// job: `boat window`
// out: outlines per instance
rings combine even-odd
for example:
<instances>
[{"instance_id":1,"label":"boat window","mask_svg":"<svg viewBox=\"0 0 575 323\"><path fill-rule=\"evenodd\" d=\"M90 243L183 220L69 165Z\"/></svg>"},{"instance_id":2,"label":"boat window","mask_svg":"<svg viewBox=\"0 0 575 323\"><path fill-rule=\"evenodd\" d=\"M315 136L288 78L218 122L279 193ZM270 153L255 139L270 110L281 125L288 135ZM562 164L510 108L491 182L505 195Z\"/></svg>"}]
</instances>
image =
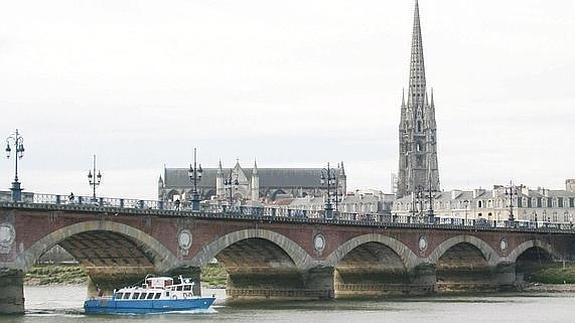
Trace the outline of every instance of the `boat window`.
<instances>
[{"instance_id":1,"label":"boat window","mask_svg":"<svg viewBox=\"0 0 575 323\"><path fill-rule=\"evenodd\" d=\"M141 293L134 293L132 299L138 299L140 294Z\"/></svg>"},{"instance_id":2,"label":"boat window","mask_svg":"<svg viewBox=\"0 0 575 323\"><path fill-rule=\"evenodd\" d=\"M161 295L161 293L156 293L154 299L160 299Z\"/></svg>"},{"instance_id":3,"label":"boat window","mask_svg":"<svg viewBox=\"0 0 575 323\"><path fill-rule=\"evenodd\" d=\"M138 298L141 300L146 299L146 295L148 294L144 293L141 293L140 297Z\"/></svg>"},{"instance_id":4,"label":"boat window","mask_svg":"<svg viewBox=\"0 0 575 323\"><path fill-rule=\"evenodd\" d=\"M123 299L129 299L131 295L131 293L125 293Z\"/></svg>"},{"instance_id":5,"label":"boat window","mask_svg":"<svg viewBox=\"0 0 575 323\"><path fill-rule=\"evenodd\" d=\"M166 291L165 296L169 296L170 292L168 291Z\"/></svg>"},{"instance_id":6,"label":"boat window","mask_svg":"<svg viewBox=\"0 0 575 323\"><path fill-rule=\"evenodd\" d=\"M154 295L154 293L148 293L147 298L149 300L153 299Z\"/></svg>"},{"instance_id":7,"label":"boat window","mask_svg":"<svg viewBox=\"0 0 575 323\"><path fill-rule=\"evenodd\" d=\"M177 290L176 289L175 286L172 286L171 289L173 291Z\"/></svg>"},{"instance_id":8,"label":"boat window","mask_svg":"<svg viewBox=\"0 0 575 323\"><path fill-rule=\"evenodd\" d=\"M191 291L192 289L192 285L185 285L184 287L184 291Z\"/></svg>"},{"instance_id":9,"label":"boat window","mask_svg":"<svg viewBox=\"0 0 575 323\"><path fill-rule=\"evenodd\" d=\"M182 291L182 287L184 286L179 285L181 286L177 286L177 291Z\"/></svg>"},{"instance_id":10,"label":"boat window","mask_svg":"<svg viewBox=\"0 0 575 323\"><path fill-rule=\"evenodd\" d=\"M122 299L123 293L116 293L115 295L115 299Z\"/></svg>"}]
</instances>

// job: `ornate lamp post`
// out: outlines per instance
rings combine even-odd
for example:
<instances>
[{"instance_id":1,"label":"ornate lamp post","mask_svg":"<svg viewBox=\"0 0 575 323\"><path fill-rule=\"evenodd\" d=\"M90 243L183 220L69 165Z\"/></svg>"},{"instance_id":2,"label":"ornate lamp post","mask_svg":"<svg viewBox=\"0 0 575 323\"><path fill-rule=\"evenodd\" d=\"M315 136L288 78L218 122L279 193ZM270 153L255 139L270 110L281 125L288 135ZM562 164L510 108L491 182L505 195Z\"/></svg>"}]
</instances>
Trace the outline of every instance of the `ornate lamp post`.
<instances>
[{"instance_id":1,"label":"ornate lamp post","mask_svg":"<svg viewBox=\"0 0 575 323\"><path fill-rule=\"evenodd\" d=\"M424 213L424 207L425 191L423 186L419 185L416 188L415 196L416 198L416 206L418 206L419 210L415 209L419 217L422 217Z\"/></svg>"},{"instance_id":2,"label":"ornate lamp post","mask_svg":"<svg viewBox=\"0 0 575 323\"><path fill-rule=\"evenodd\" d=\"M322 185L326 185L327 191L327 198L324 209L325 213L324 217L327 219L333 219L333 209L331 201L331 189L335 184L336 180L336 176L334 170L330 168L330 164L328 163L326 168L321 170L320 182Z\"/></svg>"},{"instance_id":3,"label":"ornate lamp post","mask_svg":"<svg viewBox=\"0 0 575 323\"><path fill-rule=\"evenodd\" d=\"M516 186L513 185L513 182L510 182L510 186L506 188L505 189L505 195L508 196L509 200L509 216L508 221L510 226L513 226L515 221L513 211L513 202L514 196L518 195L517 191Z\"/></svg>"},{"instance_id":4,"label":"ornate lamp post","mask_svg":"<svg viewBox=\"0 0 575 323\"><path fill-rule=\"evenodd\" d=\"M233 202L233 190L238 188L237 187L239 186L239 182L237 178L237 175L235 179L232 178L232 171L230 168L229 176L228 178L224 178L223 184L225 190L229 190L229 205L231 206Z\"/></svg>"},{"instance_id":5,"label":"ornate lamp post","mask_svg":"<svg viewBox=\"0 0 575 323\"><path fill-rule=\"evenodd\" d=\"M464 200L465 214L465 221L464 225L467 225L468 216L469 202L470 204L469 200Z\"/></svg>"},{"instance_id":6,"label":"ornate lamp post","mask_svg":"<svg viewBox=\"0 0 575 323\"><path fill-rule=\"evenodd\" d=\"M9 159L11 155L11 152L14 148L15 154L14 153L15 165L15 176L14 181L11 188L12 194L12 199L15 203L21 201L21 195L22 191L21 184L18 179L18 160L23 158L23 154L25 150L23 144L23 138L16 128L16 131L6 139L7 145L5 150L6 152L6 157Z\"/></svg>"},{"instance_id":7,"label":"ornate lamp post","mask_svg":"<svg viewBox=\"0 0 575 323\"><path fill-rule=\"evenodd\" d=\"M89 171L88 176L89 184L92 188L93 193L92 196L92 202L97 202L96 193L96 187L100 185L102 176L100 171L98 170L96 173L96 155L93 155L93 169Z\"/></svg>"},{"instance_id":8,"label":"ornate lamp post","mask_svg":"<svg viewBox=\"0 0 575 323\"><path fill-rule=\"evenodd\" d=\"M198 211L200 207L200 200L198 192L197 187L198 182L200 182L202 175L203 171L200 163L198 168L196 162L196 148L194 148L194 157L193 168L191 163L189 168L188 173L189 178L193 185L193 188L191 201L192 211Z\"/></svg>"}]
</instances>

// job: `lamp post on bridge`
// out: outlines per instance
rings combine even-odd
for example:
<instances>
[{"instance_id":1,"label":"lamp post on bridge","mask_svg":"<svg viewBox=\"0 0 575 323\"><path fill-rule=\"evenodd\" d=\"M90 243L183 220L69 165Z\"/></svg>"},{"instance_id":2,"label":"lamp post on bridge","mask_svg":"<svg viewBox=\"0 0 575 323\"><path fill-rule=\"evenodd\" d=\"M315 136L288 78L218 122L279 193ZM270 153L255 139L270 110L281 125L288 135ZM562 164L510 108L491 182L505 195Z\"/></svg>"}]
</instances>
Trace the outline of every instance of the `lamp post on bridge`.
<instances>
[{"instance_id":1,"label":"lamp post on bridge","mask_svg":"<svg viewBox=\"0 0 575 323\"><path fill-rule=\"evenodd\" d=\"M513 202L514 196L518 195L516 187L511 180L509 187L505 188L505 195L508 196L509 200L509 212L508 225L511 227L515 226L514 225L514 220L515 222L513 211Z\"/></svg>"},{"instance_id":2,"label":"lamp post on bridge","mask_svg":"<svg viewBox=\"0 0 575 323\"><path fill-rule=\"evenodd\" d=\"M197 188L197 184L200 182L202 175L203 171L200 163L198 168L196 162L196 148L194 148L194 157L193 168L191 163L189 168L188 173L189 178L193 185L192 197L191 201L192 211L198 211L200 207L200 200Z\"/></svg>"},{"instance_id":3,"label":"lamp post on bridge","mask_svg":"<svg viewBox=\"0 0 575 323\"><path fill-rule=\"evenodd\" d=\"M233 190L238 188L237 187L239 186L239 182L237 176L237 174L235 180L232 176L232 169L230 169L229 176L228 178L224 178L223 182L224 188L225 190L229 190L229 205L231 208L233 201Z\"/></svg>"},{"instance_id":4,"label":"lamp post on bridge","mask_svg":"<svg viewBox=\"0 0 575 323\"><path fill-rule=\"evenodd\" d=\"M15 152L14 156L15 162L15 174L14 181L11 188L12 194L12 199L15 203L21 201L21 195L22 191L21 184L18 179L18 160L23 158L23 154L25 150L23 144L23 138L17 128L16 131L6 139L7 145L5 150L6 152L6 157L9 159L11 155L12 147L13 147Z\"/></svg>"},{"instance_id":5,"label":"lamp post on bridge","mask_svg":"<svg viewBox=\"0 0 575 323\"><path fill-rule=\"evenodd\" d=\"M333 209L331 201L331 188L335 185L336 181L336 177L334 169L330 168L330 164L328 163L327 168L321 169L320 182L322 185L326 185L327 191L327 199L325 205L324 211L325 211L324 217L327 219L333 219Z\"/></svg>"},{"instance_id":6,"label":"lamp post on bridge","mask_svg":"<svg viewBox=\"0 0 575 323\"><path fill-rule=\"evenodd\" d=\"M96 173L96 155L93 155L93 169L89 171L88 176L89 184L92 188L93 193L92 196L92 202L97 202L96 192L96 188L100 185L102 176L100 171L98 170Z\"/></svg>"}]
</instances>

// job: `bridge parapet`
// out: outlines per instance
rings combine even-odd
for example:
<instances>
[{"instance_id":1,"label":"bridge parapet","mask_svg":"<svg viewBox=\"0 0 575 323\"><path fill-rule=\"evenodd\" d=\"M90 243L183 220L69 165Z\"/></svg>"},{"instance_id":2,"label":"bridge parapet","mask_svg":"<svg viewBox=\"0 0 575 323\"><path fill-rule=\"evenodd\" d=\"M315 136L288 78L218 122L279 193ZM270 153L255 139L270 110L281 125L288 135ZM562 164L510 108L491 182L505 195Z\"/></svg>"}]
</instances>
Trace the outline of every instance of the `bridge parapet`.
<instances>
[{"instance_id":1,"label":"bridge parapet","mask_svg":"<svg viewBox=\"0 0 575 323\"><path fill-rule=\"evenodd\" d=\"M138 216L149 215L164 217L179 217L225 219L231 219L284 222L308 224L324 224L350 226L362 226L377 227L460 230L481 231L518 232L575 233L575 226L571 223L558 223L548 222L541 224L533 222L516 222L511 224L507 222L466 220L459 218L436 218L431 222L426 218L407 216L393 216L378 214L369 214L337 212L333 218L325 218L323 211L312 211L274 207L233 206L219 205L202 205L201 210L194 211L190 208L175 208L172 203L165 203L160 201L113 198L101 198L96 201L89 201L89 197L83 198L79 197L73 201L65 200L63 195L35 194L33 201L21 202L0 202L0 209L22 209L54 211L73 211L106 214L121 214Z\"/></svg>"}]
</instances>

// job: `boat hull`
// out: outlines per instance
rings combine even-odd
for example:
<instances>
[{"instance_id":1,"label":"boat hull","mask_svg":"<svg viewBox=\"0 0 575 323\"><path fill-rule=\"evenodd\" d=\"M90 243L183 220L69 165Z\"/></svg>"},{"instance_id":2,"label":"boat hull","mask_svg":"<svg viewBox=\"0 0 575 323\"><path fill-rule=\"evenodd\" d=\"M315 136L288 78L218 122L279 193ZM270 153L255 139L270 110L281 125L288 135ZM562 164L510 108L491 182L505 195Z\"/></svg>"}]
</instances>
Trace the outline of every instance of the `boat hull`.
<instances>
[{"instance_id":1,"label":"boat hull","mask_svg":"<svg viewBox=\"0 0 575 323\"><path fill-rule=\"evenodd\" d=\"M86 314L138 314L157 313L179 311L185 311L207 309L211 306L215 299L212 297L198 297L200 298L184 299L156 300L125 300L103 299L94 299L86 300L84 304L84 309Z\"/></svg>"}]
</instances>

